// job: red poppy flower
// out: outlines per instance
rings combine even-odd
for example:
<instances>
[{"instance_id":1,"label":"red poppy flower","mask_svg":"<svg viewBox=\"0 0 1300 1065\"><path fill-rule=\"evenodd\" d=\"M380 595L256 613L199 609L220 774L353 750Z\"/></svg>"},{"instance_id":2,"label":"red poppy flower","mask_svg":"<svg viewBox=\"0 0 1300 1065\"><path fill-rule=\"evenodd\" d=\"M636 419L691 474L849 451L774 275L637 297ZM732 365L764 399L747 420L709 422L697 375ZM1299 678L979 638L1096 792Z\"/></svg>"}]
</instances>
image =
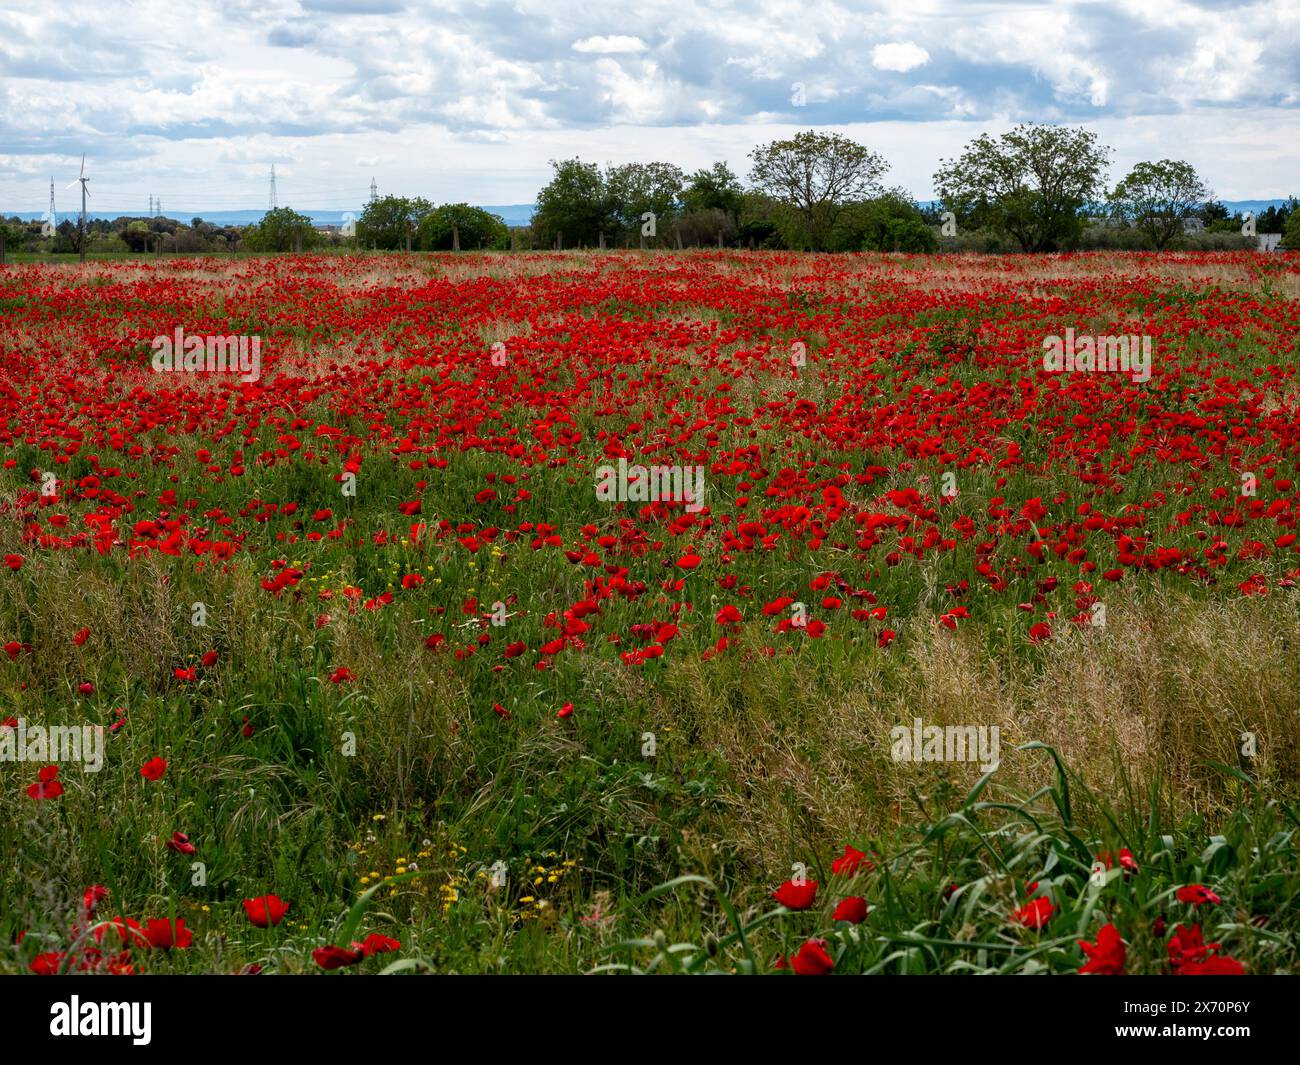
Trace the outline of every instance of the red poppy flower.
<instances>
[{"instance_id":1,"label":"red poppy flower","mask_svg":"<svg viewBox=\"0 0 1300 1065\"><path fill-rule=\"evenodd\" d=\"M184 949L189 947L192 941L192 932L185 927L183 918L172 921L164 919L154 919L147 921L144 933L151 947L158 949Z\"/></svg>"},{"instance_id":2,"label":"red poppy flower","mask_svg":"<svg viewBox=\"0 0 1300 1065\"><path fill-rule=\"evenodd\" d=\"M846 897L839 902L832 916L832 920L858 924L865 920L868 914L868 906L864 898L858 897Z\"/></svg>"},{"instance_id":3,"label":"red poppy flower","mask_svg":"<svg viewBox=\"0 0 1300 1065\"><path fill-rule=\"evenodd\" d=\"M290 907L291 903L281 901L274 893L262 896L243 900L242 904L251 923L255 926L261 928L271 927L279 924Z\"/></svg>"},{"instance_id":4,"label":"red poppy flower","mask_svg":"<svg viewBox=\"0 0 1300 1065\"><path fill-rule=\"evenodd\" d=\"M166 844L166 848L187 856L196 854L196 848L190 843L189 838L186 834L176 831L173 836Z\"/></svg>"},{"instance_id":5,"label":"red poppy flower","mask_svg":"<svg viewBox=\"0 0 1300 1065\"><path fill-rule=\"evenodd\" d=\"M494 702L492 708L494 712L501 718L505 720L509 720L511 716L510 711L504 707L498 702Z\"/></svg>"},{"instance_id":6,"label":"red poppy flower","mask_svg":"<svg viewBox=\"0 0 1300 1065\"><path fill-rule=\"evenodd\" d=\"M1220 956L1214 956L1198 962L1187 962L1176 970L1176 975L1193 976L1236 976L1245 975L1245 969L1241 962L1232 958Z\"/></svg>"},{"instance_id":7,"label":"red poppy flower","mask_svg":"<svg viewBox=\"0 0 1300 1065\"><path fill-rule=\"evenodd\" d=\"M800 883L796 883L792 880L788 880L772 893L773 899L790 910L801 911L811 908L815 901L818 888L818 881L810 881L806 880Z\"/></svg>"},{"instance_id":8,"label":"red poppy flower","mask_svg":"<svg viewBox=\"0 0 1300 1065\"><path fill-rule=\"evenodd\" d=\"M1195 924L1190 926L1179 924L1167 943L1166 948L1172 968L1177 972L1184 964L1201 962L1219 949L1219 942L1204 943L1200 924Z\"/></svg>"},{"instance_id":9,"label":"red poppy flower","mask_svg":"<svg viewBox=\"0 0 1300 1065\"><path fill-rule=\"evenodd\" d=\"M372 933L359 945L362 952L365 956L371 956L382 953L394 951L401 949L401 942L395 939L378 933Z\"/></svg>"},{"instance_id":10,"label":"red poppy flower","mask_svg":"<svg viewBox=\"0 0 1300 1065\"><path fill-rule=\"evenodd\" d=\"M572 716L574 711L574 705L570 702L565 702L557 712L556 717L560 719L566 719Z\"/></svg>"},{"instance_id":11,"label":"red poppy flower","mask_svg":"<svg viewBox=\"0 0 1300 1065\"><path fill-rule=\"evenodd\" d=\"M141 776L150 781L156 781L162 778L166 771L168 766L168 762L159 756L155 756L144 764L140 770Z\"/></svg>"},{"instance_id":12,"label":"red poppy flower","mask_svg":"<svg viewBox=\"0 0 1300 1065\"><path fill-rule=\"evenodd\" d=\"M83 646L86 642L91 634L91 628L82 628L72 637L74 645L79 646Z\"/></svg>"},{"instance_id":13,"label":"red poppy flower","mask_svg":"<svg viewBox=\"0 0 1300 1065\"><path fill-rule=\"evenodd\" d=\"M818 938L809 938L790 959L790 965L796 975L827 975L834 969L834 962L826 949L826 940Z\"/></svg>"},{"instance_id":14,"label":"red poppy flower","mask_svg":"<svg viewBox=\"0 0 1300 1065\"><path fill-rule=\"evenodd\" d=\"M22 567L24 560L22 556L14 554L6 554L4 557L4 565L13 571L17 571Z\"/></svg>"},{"instance_id":15,"label":"red poppy flower","mask_svg":"<svg viewBox=\"0 0 1300 1065\"><path fill-rule=\"evenodd\" d=\"M30 972L37 975L56 975L66 955L64 952L50 952L40 954L33 958L28 967Z\"/></svg>"},{"instance_id":16,"label":"red poppy flower","mask_svg":"<svg viewBox=\"0 0 1300 1065\"><path fill-rule=\"evenodd\" d=\"M219 653L215 650L210 650L201 655L201 664L206 668L210 668L216 664L219 658Z\"/></svg>"},{"instance_id":17,"label":"red poppy flower","mask_svg":"<svg viewBox=\"0 0 1300 1065\"><path fill-rule=\"evenodd\" d=\"M312 956L317 965L324 970L331 971L342 967L354 965L361 961L365 955L361 950L348 950L332 944L312 950Z\"/></svg>"},{"instance_id":18,"label":"red poppy flower","mask_svg":"<svg viewBox=\"0 0 1300 1065\"><path fill-rule=\"evenodd\" d=\"M330 683L338 684L355 679L354 674L346 667L340 667L333 672L329 678Z\"/></svg>"},{"instance_id":19,"label":"red poppy flower","mask_svg":"<svg viewBox=\"0 0 1300 1065\"><path fill-rule=\"evenodd\" d=\"M1179 902L1187 903L1193 906L1198 906L1206 903L1217 904L1221 902L1220 897L1207 887L1199 884L1193 884L1180 887L1175 894Z\"/></svg>"},{"instance_id":20,"label":"red poppy flower","mask_svg":"<svg viewBox=\"0 0 1300 1065\"><path fill-rule=\"evenodd\" d=\"M1029 900L1025 905L1013 912L1012 919L1027 928L1038 930L1046 925L1054 913L1054 907L1050 899L1044 896L1040 896Z\"/></svg>"},{"instance_id":21,"label":"red poppy flower","mask_svg":"<svg viewBox=\"0 0 1300 1065\"><path fill-rule=\"evenodd\" d=\"M149 940L139 923L133 919L118 916L94 929L92 935L96 942L102 945L106 936L115 937L124 947L149 946Z\"/></svg>"},{"instance_id":22,"label":"red poppy flower","mask_svg":"<svg viewBox=\"0 0 1300 1065\"><path fill-rule=\"evenodd\" d=\"M874 866L865 853L846 844L842 856L833 860L831 864L832 873L843 875L854 875L860 867L865 866L865 871L870 871Z\"/></svg>"},{"instance_id":23,"label":"red poppy flower","mask_svg":"<svg viewBox=\"0 0 1300 1065\"><path fill-rule=\"evenodd\" d=\"M1126 958L1126 946L1113 923L1107 923L1098 930L1096 944L1081 940L1077 941L1089 961L1079 968L1080 973L1099 975L1123 975Z\"/></svg>"},{"instance_id":24,"label":"red poppy flower","mask_svg":"<svg viewBox=\"0 0 1300 1065\"><path fill-rule=\"evenodd\" d=\"M64 793L63 785L56 779L58 771L57 765L51 765L42 768L38 774L38 782L29 786L26 791L29 797L39 800L57 798Z\"/></svg>"}]
</instances>

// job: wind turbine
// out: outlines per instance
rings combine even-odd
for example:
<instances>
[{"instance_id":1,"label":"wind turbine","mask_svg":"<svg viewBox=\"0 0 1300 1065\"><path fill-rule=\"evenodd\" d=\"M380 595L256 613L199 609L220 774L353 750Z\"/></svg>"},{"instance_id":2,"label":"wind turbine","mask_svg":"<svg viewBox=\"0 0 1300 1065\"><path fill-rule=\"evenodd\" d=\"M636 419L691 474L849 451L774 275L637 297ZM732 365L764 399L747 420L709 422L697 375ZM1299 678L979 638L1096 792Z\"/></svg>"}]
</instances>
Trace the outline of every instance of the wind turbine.
<instances>
[{"instance_id":1,"label":"wind turbine","mask_svg":"<svg viewBox=\"0 0 1300 1065\"><path fill-rule=\"evenodd\" d=\"M85 263L85 235L86 213L86 199L89 194L87 187L88 178L84 174L85 153L82 154L80 176L66 187L70 189L79 182L81 186L82 200L81 213L79 225L79 261Z\"/></svg>"}]
</instances>

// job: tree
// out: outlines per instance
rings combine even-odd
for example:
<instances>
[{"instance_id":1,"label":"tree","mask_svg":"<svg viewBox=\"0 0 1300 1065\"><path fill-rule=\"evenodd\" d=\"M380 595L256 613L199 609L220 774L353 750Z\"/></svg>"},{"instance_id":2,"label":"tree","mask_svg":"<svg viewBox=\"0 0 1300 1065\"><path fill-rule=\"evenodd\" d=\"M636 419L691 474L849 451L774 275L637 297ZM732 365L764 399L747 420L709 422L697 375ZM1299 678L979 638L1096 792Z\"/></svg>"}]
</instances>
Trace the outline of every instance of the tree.
<instances>
[{"instance_id":1,"label":"tree","mask_svg":"<svg viewBox=\"0 0 1300 1065\"><path fill-rule=\"evenodd\" d=\"M1207 199L1207 202L1202 205L1196 214L1208 228L1212 223L1229 219L1229 213L1225 205L1218 201Z\"/></svg>"},{"instance_id":2,"label":"tree","mask_svg":"<svg viewBox=\"0 0 1300 1065\"><path fill-rule=\"evenodd\" d=\"M779 250L787 249L778 220L783 207L780 203L764 193L747 189L742 195L741 207L737 221L737 240L743 246Z\"/></svg>"},{"instance_id":3,"label":"tree","mask_svg":"<svg viewBox=\"0 0 1300 1065\"><path fill-rule=\"evenodd\" d=\"M153 250L154 242L147 222L143 219L134 219L129 221L120 234L131 252L148 252Z\"/></svg>"},{"instance_id":4,"label":"tree","mask_svg":"<svg viewBox=\"0 0 1300 1065\"><path fill-rule=\"evenodd\" d=\"M1271 205L1259 214L1257 222L1257 230L1261 233L1286 233L1289 218L1300 206L1295 196L1291 196L1287 201L1280 206Z\"/></svg>"},{"instance_id":5,"label":"tree","mask_svg":"<svg viewBox=\"0 0 1300 1065\"><path fill-rule=\"evenodd\" d=\"M30 227L26 225L15 217L10 223L0 219L0 238L9 252L14 252L25 249L34 243Z\"/></svg>"},{"instance_id":6,"label":"tree","mask_svg":"<svg viewBox=\"0 0 1300 1065\"><path fill-rule=\"evenodd\" d=\"M396 250L408 248L423 218L433 211L433 204L421 197L410 198L388 195L368 202L356 224L357 237L360 243L381 250Z\"/></svg>"},{"instance_id":7,"label":"tree","mask_svg":"<svg viewBox=\"0 0 1300 1065\"><path fill-rule=\"evenodd\" d=\"M596 164L582 162L576 159L550 162L554 172L551 180L538 194L536 208L531 224L539 246L548 246L559 240L563 246L572 247L582 244L594 245L599 243L601 234L612 232L614 223L608 204L605 181Z\"/></svg>"},{"instance_id":8,"label":"tree","mask_svg":"<svg viewBox=\"0 0 1300 1065\"><path fill-rule=\"evenodd\" d=\"M1010 233L1025 251L1053 251L1073 243L1082 229L1081 212L1102 194L1110 150L1098 144L1094 134L1081 128L1022 124L996 140L985 134L970 143L957 160L942 161L933 181L944 204L966 227L988 227Z\"/></svg>"},{"instance_id":9,"label":"tree","mask_svg":"<svg viewBox=\"0 0 1300 1065\"><path fill-rule=\"evenodd\" d=\"M889 168L884 159L864 146L839 135L805 131L790 139L775 141L757 148L749 154L753 162L750 179L755 188L767 194L784 206L788 216L790 234L801 244L816 249L826 248L837 219L848 203L874 194L879 188L879 178Z\"/></svg>"},{"instance_id":10,"label":"tree","mask_svg":"<svg viewBox=\"0 0 1300 1065\"><path fill-rule=\"evenodd\" d=\"M681 169L670 163L653 162L625 164L608 168L605 177L606 201L614 222L623 238L641 241L647 222L643 216L648 213L653 216L653 233L649 234L654 242L667 237L680 210L680 200L685 179Z\"/></svg>"},{"instance_id":11,"label":"tree","mask_svg":"<svg viewBox=\"0 0 1300 1065\"><path fill-rule=\"evenodd\" d=\"M1283 243L1290 249L1300 249L1300 210L1292 210L1289 214L1287 225L1284 232Z\"/></svg>"},{"instance_id":12,"label":"tree","mask_svg":"<svg viewBox=\"0 0 1300 1065\"><path fill-rule=\"evenodd\" d=\"M1183 231L1185 220L1195 215L1201 203L1209 199L1211 194L1190 164L1183 161L1165 159L1158 162L1144 162L1137 164L1127 176L1119 182L1110 197L1112 214L1136 227L1158 251L1164 249L1172 239Z\"/></svg>"},{"instance_id":13,"label":"tree","mask_svg":"<svg viewBox=\"0 0 1300 1065\"><path fill-rule=\"evenodd\" d=\"M734 239L737 232L737 228L735 216L718 208L709 208L682 213L675 224L684 246L719 246Z\"/></svg>"},{"instance_id":14,"label":"tree","mask_svg":"<svg viewBox=\"0 0 1300 1065\"><path fill-rule=\"evenodd\" d=\"M65 218L56 228L49 250L53 253L59 254L76 253L80 246L80 232L78 224Z\"/></svg>"},{"instance_id":15,"label":"tree","mask_svg":"<svg viewBox=\"0 0 1300 1065\"><path fill-rule=\"evenodd\" d=\"M687 179L687 183L681 194L683 210L677 221L677 229L685 245L719 245L735 238L744 203L744 190L738 178L724 162L716 162L711 168L698 170Z\"/></svg>"},{"instance_id":16,"label":"tree","mask_svg":"<svg viewBox=\"0 0 1300 1065\"><path fill-rule=\"evenodd\" d=\"M243 244L248 250L262 252L296 250L299 244L305 249L312 245L317 234L310 219L288 207L269 209L259 222L248 227L244 234Z\"/></svg>"},{"instance_id":17,"label":"tree","mask_svg":"<svg viewBox=\"0 0 1300 1065\"><path fill-rule=\"evenodd\" d=\"M1215 206L1222 208L1223 214L1215 217L1205 225L1206 231L1213 233L1240 233L1245 221L1244 216L1239 211L1228 214L1226 209L1220 204Z\"/></svg>"},{"instance_id":18,"label":"tree","mask_svg":"<svg viewBox=\"0 0 1300 1065\"><path fill-rule=\"evenodd\" d=\"M934 252L938 245L937 236L925 220L920 209L904 189L891 189L871 200L853 205L845 211L837 236L837 246L845 250L885 252Z\"/></svg>"},{"instance_id":19,"label":"tree","mask_svg":"<svg viewBox=\"0 0 1300 1065\"><path fill-rule=\"evenodd\" d=\"M463 203L441 205L426 215L420 222L417 233L417 246L422 250L450 250L488 248L500 250L509 246L510 233L503 219L480 208Z\"/></svg>"},{"instance_id":20,"label":"tree","mask_svg":"<svg viewBox=\"0 0 1300 1065\"><path fill-rule=\"evenodd\" d=\"M725 162L717 162L711 168L698 170L690 176L681 195L681 201L685 210L690 212L721 211L735 218L739 216L743 200L743 188L738 178L729 168Z\"/></svg>"}]
</instances>

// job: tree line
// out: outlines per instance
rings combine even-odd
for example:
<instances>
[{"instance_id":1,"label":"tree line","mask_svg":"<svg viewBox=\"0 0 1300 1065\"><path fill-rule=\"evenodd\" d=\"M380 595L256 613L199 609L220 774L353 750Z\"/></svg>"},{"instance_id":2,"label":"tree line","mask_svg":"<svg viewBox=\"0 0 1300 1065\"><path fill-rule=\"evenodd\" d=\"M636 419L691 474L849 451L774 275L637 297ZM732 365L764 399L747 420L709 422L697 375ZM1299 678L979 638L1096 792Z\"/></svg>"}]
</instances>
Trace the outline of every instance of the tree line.
<instances>
[{"instance_id":1,"label":"tree line","mask_svg":"<svg viewBox=\"0 0 1300 1065\"><path fill-rule=\"evenodd\" d=\"M1242 231L1283 233L1286 246L1300 248L1300 211L1295 196L1249 220L1227 212L1189 162L1167 159L1138 163L1112 187L1107 182L1111 151L1083 127L1027 124L996 137L984 134L969 142L956 158L941 160L933 181L939 200L922 206L904 189L882 184L890 165L877 151L841 135L810 130L754 148L746 183L724 161L688 174L671 162L653 162L600 166L577 158L551 161L552 177L538 194L531 225L510 228L500 216L465 203L435 205L423 197L373 197L350 226L325 232L290 207L272 209L257 224L222 228L196 218L188 225L164 218L93 220L84 230L68 219L53 234L42 232L41 223L0 222L0 233L14 249L116 251L308 251L330 246L409 251L595 248L736 247L841 252L861 251L920 252L959 250L1045 252L1100 248L1152 249L1253 247L1256 241Z\"/></svg>"},{"instance_id":2,"label":"tree line","mask_svg":"<svg viewBox=\"0 0 1300 1065\"><path fill-rule=\"evenodd\" d=\"M888 161L866 146L837 134L808 131L754 148L747 185L722 162L688 175L670 163L633 163L601 169L578 159L552 161L553 177L539 195L530 235L540 247L665 246L733 245L801 250L922 252L959 249L1046 252L1095 247L1255 246L1242 232L1248 221L1220 204L1190 163L1168 159L1138 164L1111 188L1106 182L1111 152L1086 128L1023 124L999 137L983 135L970 142L956 159L942 160L933 178L939 202L921 206L906 189L884 187ZM1257 232L1284 232L1288 245L1300 247L1300 214L1294 197L1281 207L1270 207L1253 221Z\"/></svg>"}]
</instances>

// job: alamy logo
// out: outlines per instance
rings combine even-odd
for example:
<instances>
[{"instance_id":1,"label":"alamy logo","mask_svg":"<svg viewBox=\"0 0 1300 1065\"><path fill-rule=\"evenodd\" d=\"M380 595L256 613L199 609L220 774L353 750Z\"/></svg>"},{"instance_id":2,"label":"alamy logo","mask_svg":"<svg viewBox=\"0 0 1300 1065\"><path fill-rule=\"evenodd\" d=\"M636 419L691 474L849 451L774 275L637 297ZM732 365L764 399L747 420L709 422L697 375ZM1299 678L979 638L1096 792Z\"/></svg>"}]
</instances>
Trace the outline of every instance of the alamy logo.
<instances>
[{"instance_id":1,"label":"alamy logo","mask_svg":"<svg viewBox=\"0 0 1300 1065\"><path fill-rule=\"evenodd\" d=\"M50 1006L51 1019L49 1029L52 1036L130 1036L134 1045L143 1046L151 1042L151 1003L107 1002L103 1003L89 1002L82 1003L77 995L72 995L69 1002L55 1002Z\"/></svg>"},{"instance_id":2,"label":"alamy logo","mask_svg":"<svg viewBox=\"0 0 1300 1065\"><path fill-rule=\"evenodd\" d=\"M704 467L658 466L628 465L626 458L620 458L617 468L607 465L597 469L596 498L602 502L684 502L687 512L698 512L703 508L704 488Z\"/></svg>"},{"instance_id":3,"label":"alamy logo","mask_svg":"<svg viewBox=\"0 0 1300 1065\"><path fill-rule=\"evenodd\" d=\"M951 725L943 726L935 725L925 726L921 718L915 718L911 728L901 725L891 729L892 757L895 762L965 761L970 762L978 761L980 770L985 773L995 770L1000 762L1000 726Z\"/></svg>"},{"instance_id":4,"label":"alamy logo","mask_svg":"<svg viewBox=\"0 0 1300 1065\"><path fill-rule=\"evenodd\" d=\"M1064 338L1057 336L1046 336L1043 341L1043 368L1048 372L1128 373L1136 384L1150 381L1152 362L1152 338L1148 336L1127 335L1077 336L1071 326L1066 330Z\"/></svg>"},{"instance_id":5,"label":"alamy logo","mask_svg":"<svg viewBox=\"0 0 1300 1065\"><path fill-rule=\"evenodd\" d=\"M103 766L104 727L99 725L67 726L28 726L24 719L18 717L16 725L0 725L0 762L34 762L44 764L52 762L82 762L84 770L97 773Z\"/></svg>"},{"instance_id":6,"label":"alamy logo","mask_svg":"<svg viewBox=\"0 0 1300 1065\"><path fill-rule=\"evenodd\" d=\"M260 379L260 336L227 335L223 336L185 335L182 327L177 325L172 336L159 335L150 343L153 350L152 365L154 372L185 372L238 373L242 382L251 383Z\"/></svg>"}]
</instances>

